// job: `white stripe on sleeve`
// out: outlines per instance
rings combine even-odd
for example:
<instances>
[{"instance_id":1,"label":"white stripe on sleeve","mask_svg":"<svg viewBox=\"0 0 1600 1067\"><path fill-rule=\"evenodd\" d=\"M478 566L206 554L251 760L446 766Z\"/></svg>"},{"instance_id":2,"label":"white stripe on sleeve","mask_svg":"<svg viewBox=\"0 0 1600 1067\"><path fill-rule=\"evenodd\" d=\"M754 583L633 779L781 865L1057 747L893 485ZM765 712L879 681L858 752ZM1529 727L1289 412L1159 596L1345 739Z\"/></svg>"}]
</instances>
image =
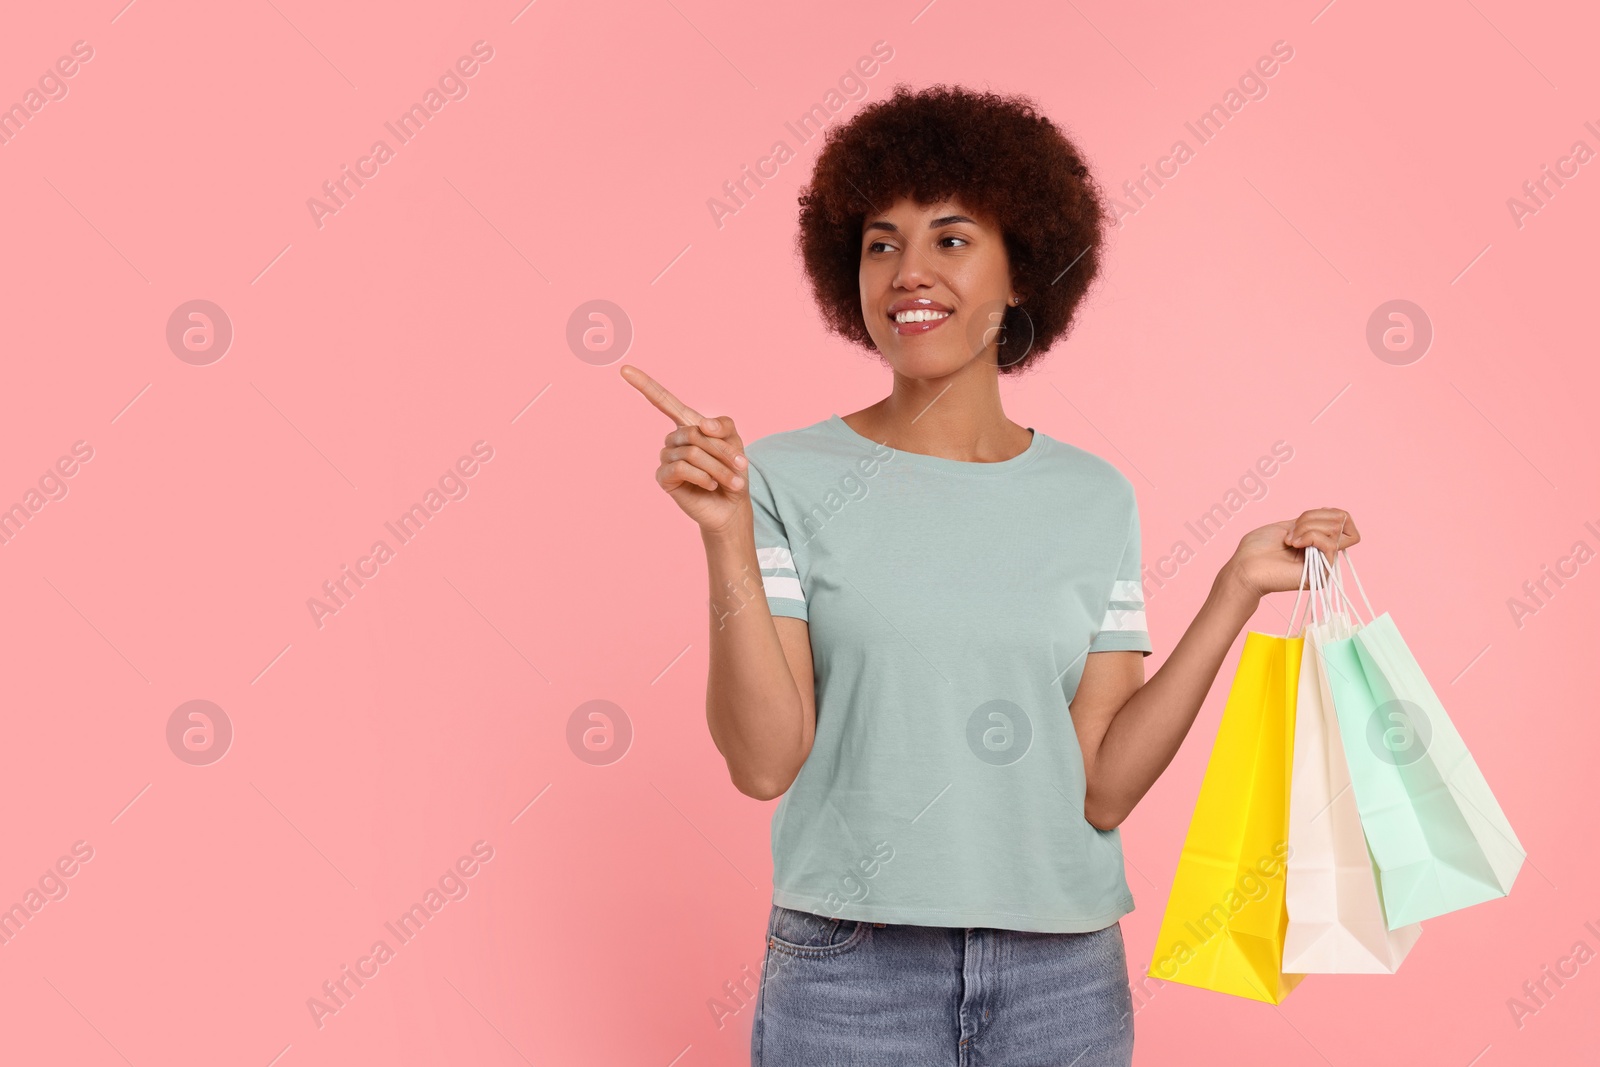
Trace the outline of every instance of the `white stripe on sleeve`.
<instances>
[{"instance_id":1,"label":"white stripe on sleeve","mask_svg":"<svg viewBox=\"0 0 1600 1067\"><path fill-rule=\"evenodd\" d=\"M1147 632L1145 612L1141 609L1108 609L1100 628L1102 632L1111 631L1124 632L1128 631Z\"/></svg>"},{"instance_id":2,"label":"white stripe on sleeve","mask_svg":"<svg viewBox=\"0 0 1600 1067\"><path fill-rule=\"evenodd\" d=\"M768 569L780 568L793 570L795 567L791 552L787 547L777 546L779 547L757 548L758 563L761 568Z\"/></svg>"},{"instance_id":3,"label":"white stripe on sleeve","mask_svg":"<svg viewBox=\"0 0 1600 1067\"><path fill-rule=\"evenodd\" d=\"M764 591L767 596L801 601L805 600L801 584L797 577L764 576L762 580Z\"/></svg>"},{"instance_id":4,"label":"white stripe on sleeve","mask_svg":"<svg viewBox=\"0 0 1600 1067\"><path fill-rule=\"evenodd\" d=\"M1141 582L1134 580L1116 580L1112 587L1109 600L1142 604L1144 601Z\"/></svg>"}]
</instances>

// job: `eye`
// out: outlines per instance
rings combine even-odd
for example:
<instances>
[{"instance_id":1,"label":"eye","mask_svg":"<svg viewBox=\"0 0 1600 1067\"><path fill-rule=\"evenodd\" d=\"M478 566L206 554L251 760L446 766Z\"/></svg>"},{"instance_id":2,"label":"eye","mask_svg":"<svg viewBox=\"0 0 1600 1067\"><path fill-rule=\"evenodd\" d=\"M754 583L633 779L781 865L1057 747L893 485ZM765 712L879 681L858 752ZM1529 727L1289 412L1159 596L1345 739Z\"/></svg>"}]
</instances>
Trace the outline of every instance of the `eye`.
<instances>
[{"instance_id":1,"label":"eye","mask_svg":"<svg viewBox=\"0 0 1600 1067\"><path fill-rule=\"evenodd\" d=\"M890 246L888 242L883 240L879 240L873 242L868 245L867 250L870 253L876 253L881 250L889 250Z\"/></svg>"},{"instance_id":2,"label":"eye","mask_svg":"<svg viewBox=\"0 0 1600 1067\"><path fill-rule=\"evenodd\" d=\"M947 234L940 237L938 242L942 247L946 241L954 241L963 246L970 243L966 238L957 234Z\"/></svg>"}]
</instances>

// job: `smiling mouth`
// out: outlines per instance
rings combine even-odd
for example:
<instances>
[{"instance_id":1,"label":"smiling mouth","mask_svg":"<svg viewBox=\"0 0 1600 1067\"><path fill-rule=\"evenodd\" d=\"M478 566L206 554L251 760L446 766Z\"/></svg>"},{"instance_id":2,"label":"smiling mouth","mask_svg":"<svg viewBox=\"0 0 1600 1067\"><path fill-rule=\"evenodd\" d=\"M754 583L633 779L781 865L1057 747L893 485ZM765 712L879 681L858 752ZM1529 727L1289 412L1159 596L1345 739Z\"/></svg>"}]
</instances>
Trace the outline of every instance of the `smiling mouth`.
<instances>
[{"instance_id":1,"label":"smiling mouth","mask_svg":"<svg viewBox=\"0 0 1600 1067\"><path fill-rule=\"evenodd\" d=\"M935 329L951 316L951 312L933 309L911 309L896 313L890 316L897 334L904 335L923 334Z\"/></svg>"}]
</instances>

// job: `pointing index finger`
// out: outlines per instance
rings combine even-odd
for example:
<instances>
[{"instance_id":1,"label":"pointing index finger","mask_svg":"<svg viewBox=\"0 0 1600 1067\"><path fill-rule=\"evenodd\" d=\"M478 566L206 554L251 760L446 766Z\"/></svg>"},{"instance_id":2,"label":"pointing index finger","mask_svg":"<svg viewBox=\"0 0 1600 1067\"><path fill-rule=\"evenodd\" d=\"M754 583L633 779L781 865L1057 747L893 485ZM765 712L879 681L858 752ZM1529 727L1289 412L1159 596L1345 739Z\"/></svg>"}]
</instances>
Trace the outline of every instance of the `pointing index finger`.
<instances>
[{"instance_id":1,"label":"pointing index finger","mask_svg":"<svg viewBox=\"0 0 1600 1067\"><path fill-rule=\"evenodd\" d=\"M669 416L680 426L697 426L704 420L700 414L680 401L665 388L640 369L630 365L624 365L621 369L622 376L649 400L658 409Z\"/></svg>"}]
</instances>

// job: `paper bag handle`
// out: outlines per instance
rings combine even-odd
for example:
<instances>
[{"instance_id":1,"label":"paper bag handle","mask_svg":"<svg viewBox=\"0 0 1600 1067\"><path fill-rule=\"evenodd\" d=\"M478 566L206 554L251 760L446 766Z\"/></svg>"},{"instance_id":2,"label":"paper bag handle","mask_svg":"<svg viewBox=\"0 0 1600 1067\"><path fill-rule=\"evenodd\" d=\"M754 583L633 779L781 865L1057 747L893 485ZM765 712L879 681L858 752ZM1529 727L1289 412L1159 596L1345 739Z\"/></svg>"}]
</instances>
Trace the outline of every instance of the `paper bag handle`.
<instances>
[{"instance_id":1,"label":"paper bag handle","mask_svg":"<svg viewBox=\"0 0 1600 1067\"><path fill-rule=\"evenodd\" d=\"M1362 586L1348 547L1338 551L1336 560L1341 559L1349 564L1351 573L1355 580L1362 599L1366 606L1369 617L1368 622L1376 619L1377 615L1370 602ZM1341 597L1349 604L1356 619L1360 622L1360 617L1355 605L1345 593L1341 574L1336 565L1333 571L1334 584Z\"/></svg>"},{"instance_id":2,"label":"paper bag handle","mask_svg":"<svg viewBox=\"0 0 1600 1067\"><path fill-rule=\"evenodd\" d=\"M1306 584L1311 572L1310 567L1310 552L1303 552L1302 576L1296 591L1296 599L1290 613L1288 627L1284 635L1285 639L1295 635L1295 619L1300 611L1300 603L1302 595L1306 590ZM1305 622L1303 618L1299 629L1303 632ZM1311 605L1308 603L1307 612L1311 612ZM1312 593L1315 598L1315 590L1313 585Z\"/></svg>"},{"instance_id":3,"label":"paper bag handle","mask_svg":"<svg viewBox=\"0 0 1600 1067\"><path fill-rule=\"evenodd\" d=\"M1336 612L1344 612L1340 601L1349 606L1350 614L1358 625L1363 625L1358 607L1346 594L1338 567L1330 568L1321 551L1314 546L1308 546L1302 550L1303 558L1302 576L1295 603L1291 610L1289 626L1284 636L1289 637L1295 633L1294 619L1300 612L1299 606L1302 593L1310 592L1310 596L1304 616L1300 620L1299 630L1302 635L1307 619L1316 624L1322 624L1324 612L1330 616ZM1342 549L1338 551L1347 560L1369 614L1369 621L1376 616L1355 571L1353 560L1348 555L1348 549Z\"/></svg>"}]
</instances>

